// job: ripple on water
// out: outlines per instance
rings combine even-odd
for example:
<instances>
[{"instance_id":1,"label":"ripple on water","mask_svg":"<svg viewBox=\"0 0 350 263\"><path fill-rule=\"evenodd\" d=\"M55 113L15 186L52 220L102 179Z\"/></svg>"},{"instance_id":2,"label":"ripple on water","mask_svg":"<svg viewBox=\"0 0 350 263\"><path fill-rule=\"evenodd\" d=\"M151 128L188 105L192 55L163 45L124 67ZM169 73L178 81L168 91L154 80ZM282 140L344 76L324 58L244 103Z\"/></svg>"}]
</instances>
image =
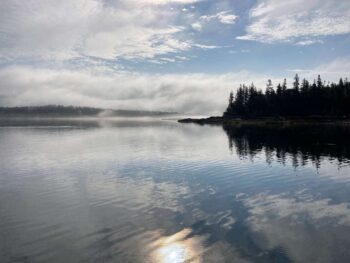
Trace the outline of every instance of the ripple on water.
<instances>
[{"instance_id":1,"label":"ripple on water","mask_svg":"<svg viewBox=\"0 0 350 263\"><path fill-rule=\"evenodd\" d=\"M173 125L169 127L147 125L143 126L95 129L69 129L58 127L47 129L0 129L0 138L2 146L0 150L0 262L195 262L287 262L298 255L296 248L302 249L292 241L312 234L319 240L317 250L332 256L330 244L344 243L337 248L350 245L345 235L349 230L344 223L348 216L350 172L349 161L344 157L339 166L333 155L337 153L326 148L325 152L313 159L312 154L305 155L308 161L301 166L299 150L289 154L288 147L281 149L282 157L275 150L285 144L268 145L269 141L259 142L250 142L250 150L245 141L239 149L239 139L229 148L226 135L221 128ZM350 257L344 252L345 263ZM322 224L316 224L322 215Z\"/></svg>"}]
</instances>

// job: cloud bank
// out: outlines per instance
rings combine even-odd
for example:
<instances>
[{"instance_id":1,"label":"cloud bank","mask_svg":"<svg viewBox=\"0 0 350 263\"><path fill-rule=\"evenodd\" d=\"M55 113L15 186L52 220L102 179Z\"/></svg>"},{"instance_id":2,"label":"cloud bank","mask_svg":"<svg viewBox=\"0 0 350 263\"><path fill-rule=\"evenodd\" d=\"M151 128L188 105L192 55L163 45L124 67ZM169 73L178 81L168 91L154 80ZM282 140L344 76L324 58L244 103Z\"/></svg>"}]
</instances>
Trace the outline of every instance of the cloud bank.
<instances>
[{"instance_id":1,"label":"cloud bank","mask_svg":"<svg viewBox=\"0 0 350 263\"><path fill-rule=\"evenodd\" d=\"M102 65L98 65L93 69L73 69L37 68L30 66L11 66L0 69L0 105L8 106L23 105L37 105L56 104L90 106L110 108L175 111L184 113L203 114L221 114L226 107L229 92L236 89L242 83L250 85L253 81L258 88L264 89L268 78L272 79L273 83L282 82L284 76L274 76L245 71L232 72L223 74L204 74L198 73L160 74L140 73L118 70L113 71L107 70ZM345 76L350 70L350 64L347 59L338 59L326 65L307 70L296 69L291 72L288 82L290 84L295 73L299 73L301 77L305 77L311 80L321 73L324 80L338 81L339 76Z\"/></svg>"},{"instance_id":2,"label":"cloud bank","mask_svg":"<svg viewBox=\"0 0 350 263\"><path fill-rule=\"evenodd\" d=\"M234 89L242 82L250 82L253 78L259 83L265 83L265 76L242 72L222 74L154 74L123 72L103 73L97 71L93 72L86 70L47 69L24 66L12 66L0 70L0 77L2 81L0 88L0 104L6 106L55 104L91 106L109 108L155 110L162 110L201 114L221 114L225 108L229 92Z\"/></svg>"}]
</instances>

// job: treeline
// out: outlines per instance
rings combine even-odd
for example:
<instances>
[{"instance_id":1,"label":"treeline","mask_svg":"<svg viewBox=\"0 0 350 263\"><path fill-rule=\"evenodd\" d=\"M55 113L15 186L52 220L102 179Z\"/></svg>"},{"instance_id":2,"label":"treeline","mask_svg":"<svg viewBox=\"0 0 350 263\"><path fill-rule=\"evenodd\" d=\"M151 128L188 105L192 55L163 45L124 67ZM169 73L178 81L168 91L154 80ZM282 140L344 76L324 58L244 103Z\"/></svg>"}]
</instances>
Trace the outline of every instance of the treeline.
<instances>
[{"instance_id":1,"label":"treeline","mask_svg":"<svg viewBox=\"0 0 350 263\"><path fill-rule=\"evenodd\" d=\"M228 107L224 113L224 117L269 117L273 116L288 117L326 116L331 117L350 117L350 82L346 79L340 79L338 83L327 83L321 79L320 74L312 84L307 79L300 80L298 74L294 78L293 87L288 89L286 78L281 85L280 82L275 88L270 80L268 80L265 92L259 90L252 84L248 86L242 84L234 95L232 91L230 94Z\"/></svg>"},{"instance_id":2,"label":"treeline","mask_svg":"<svg viewBox=\"0 0 350 263\"><path fill-rule=\"evenodd\" d=\"M0 107L0 117L31 117L35 116L40 117L87 117L85 116L96 117L98 116L103 117L143 117L160 116L164 116L176 114L175 112L148 111L134 110L121 110L105 109L89 107L70 106L56 105L47 105L45 106L35 106L13 107Z\"/></svg>"},{"instance_id":3,"label":"treeline","mask_svg":"<svg viewBox=\"0 0 350 263\"><path fill-rule=\"evenodd\" d=\"M85 107L66 106L58 105L47 105L45 106L35 106L13 107L0 107L0 115L22 115L26 116L33 115L50 115L71 116L91 116L98 115L102 110L97 108Z\"/></svg>"}]
</instances>

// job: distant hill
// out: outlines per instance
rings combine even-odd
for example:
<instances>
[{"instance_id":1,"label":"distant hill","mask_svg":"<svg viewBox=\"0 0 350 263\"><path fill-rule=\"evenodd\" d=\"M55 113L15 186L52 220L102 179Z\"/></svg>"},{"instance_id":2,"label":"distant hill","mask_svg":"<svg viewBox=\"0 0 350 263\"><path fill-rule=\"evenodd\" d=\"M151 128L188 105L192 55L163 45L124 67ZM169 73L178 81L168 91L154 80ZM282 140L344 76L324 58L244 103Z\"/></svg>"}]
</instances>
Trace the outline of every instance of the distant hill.
<instances>
[{"instance_id":1,"label":"distant hill","mask_svg":"<svg viewBox=\"0 0 350 263\"><path fill-rule=\"evenodd\" d=\"M61 105L48 105L44 106L38 106L16 107L0 107L0 117L139 117L164 116L178 114L175 112L150 111L130 110L123 110L105 109L89 107L63 106Z\"/></svg>"}]
</instances>

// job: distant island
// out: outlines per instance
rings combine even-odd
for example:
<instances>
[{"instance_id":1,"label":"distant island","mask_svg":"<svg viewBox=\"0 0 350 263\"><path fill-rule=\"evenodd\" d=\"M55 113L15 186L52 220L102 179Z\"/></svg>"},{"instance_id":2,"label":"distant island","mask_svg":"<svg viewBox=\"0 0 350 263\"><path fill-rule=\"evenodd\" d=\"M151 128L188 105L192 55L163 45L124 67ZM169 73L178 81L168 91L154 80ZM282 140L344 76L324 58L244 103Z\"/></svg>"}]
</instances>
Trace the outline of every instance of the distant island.
<instances>
[{"instance_id":1,"label":"distant island","mask_svg":"<svg viewBox=\"0 0 350 263\"><path fill-rule=\"evenodd\" d=\"M350 116L350 82L341 78L338 83L333 83L322 81L320 74L312 84L304 78L301 82L297 73L294 78L293 87L288 89L286 78L281 85L280 83L274 88L271 80L268 79L265 92L256 88L254 84L248 86L244 85L240 85L235 94L230 92L228 105L222 116L213 117L202 119L183 119L178 121L183 123L190 122L201 124L219 124L225 122L239 121L242 122L261 122L288 121L292 120L297 121L326 121L349 120Z\"/></svg>"},{"instance_id":2,"label":"distant island","mask_svg":"<svg viewBox=\"0 0 350 263\"><path fill-rule=\"evenodd\" d=\"M15 107L0 107L0 118L42 117L96 117L146 117L165 116L177 114L176 112L149 111L133 110L123 110L105 109L89 107L63 106L61 105L48 105L44 106L37 106Z\"/></svg>"}]
</instances>

